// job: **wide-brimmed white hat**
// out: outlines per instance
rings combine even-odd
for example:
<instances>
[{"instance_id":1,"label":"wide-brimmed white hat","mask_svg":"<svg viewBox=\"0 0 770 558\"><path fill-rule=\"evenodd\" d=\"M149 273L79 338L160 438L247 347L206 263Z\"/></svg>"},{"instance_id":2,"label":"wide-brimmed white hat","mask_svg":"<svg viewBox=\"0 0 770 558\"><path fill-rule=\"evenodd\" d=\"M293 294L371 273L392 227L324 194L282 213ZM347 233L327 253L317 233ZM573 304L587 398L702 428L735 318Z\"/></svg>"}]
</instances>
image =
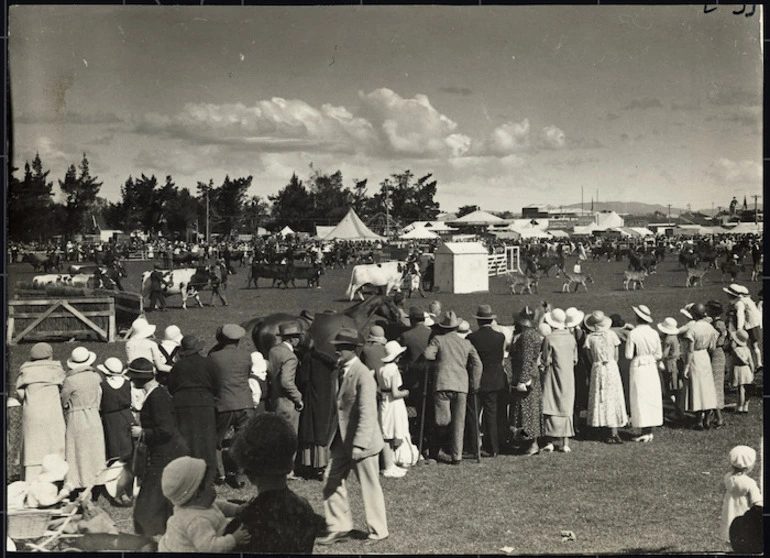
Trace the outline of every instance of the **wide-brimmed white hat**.
<instances>
[{"instance_id":1,"label":"wide-brimmed white hat","mask_svg":"<svg viewBox=\"0 0 770 558\"><path fill-rule=\"evenodd\" d=\"M680 313L687 317L687 318L691 320L694 319L690 311L691 309L694 305L694 303L687 303L684 308L680 309Z\"/></svg>"},{"instance_id":2,"label":"wide-brimmed white hat","mask_svg":"<svg viewBox=\"0 0 770 558\"><path fill-rule=\"evenodd\" d=\"M424 312L424 324L426 327L430 327L436 324L432 317L428 312Z\"/></svg>"},{"instance_id":3,"label":"wide-brimmed white hat","mask_svg":"<svg viewBox=\"0 0 770 558\"><path fill-rule=\"evenodd\" d=\"M43 457L41 465L41 471L36 480L42 482L55 482L64 480L68 471L68 464L60 454L49 454Z\"/></svg>"},{"instance_id":4,"label":"wide-brimmed white hat","mask_svg":"<svg viewBox=\"0 0 770 558\"><path fill-rule=\"evenodd\" d=\"M164 340L171 341L180 345L183 335L179 327L175 325L172 325L167 327L164 331Z\"/></svg>"},{"instance_id":5,"label":"wide-brimmed white hat","mask_svg":"<svg viewBox=\"0 0 770 558\"><path fill-rule=\"evenodd\" d=\"M407 349L399 344L398 341L393 340L387 342L384 347L386 355L381 358L382 362L388 363L393 361L400 355L404 353Z\"/></svg>"},{"instance_id":6,"label":"wide-brimmed white hat","mask_svg":"<svg viewBox=\"0 0 770 558\"><path fill-rule=\"evenodd\" d=\"M632 310L634 311L636 315L646 322L651 324L653 320L650 309L645 305L640 305L638 306L632 306Z\"/></svg>"},{"instance_id":7,"label":"wide-brimmed white hat","mask_svg":"<svg viewBox=\"0 0 770 558\"><path fill-rule=\"evenodd\" d=\"M677 335L679 331L677 322L674 318L670 317L666 317L662 322L657 324L658 330L665 334L672 335Z\"/></svg>"},{"instance_id":8,"label":"wide-brimmed white hat","mask_svg":"<svg viewBox=\"0 0 770 558\"><path fill-rule=\"evenodd\" d=\"M267 368L267 363L262 353L258 351L251 352L251 372L255 374L262 374L266 372Z\"/></svg>"},{"instance_id":9,"label":"wide-brimmed white hat","mask_svg":"<svg viewBox=\"0 0 770 558\"><path fill-rule=\"evenodd\" d=\"M72 351L70 359L68 359L66 363L69 368L72 369L89 366L97 359L97 355L93 352L84 347L77 347Z\"/></svg>"},{"instance_id":10,"label":"wide-brimmed white hat","mask_svg":"<svg viewBox=\"0 0 770 558\"><path fill-rule=\"evenodd\" d=\"M728 286L729 287L724 287L723 291L732 296L737 297L750 295L748 289L744 286L735 283Z\"/></svg>"},{"instance_id":11,"label":"wide-brimmed white hat","mask_svg":"<svg viewBox=\"0 0 770 558\"><path fill-rule=\"evenodd\" d=\"M749 335L747 331L742 329L737 331L736 331L734 339L736 343L741 346L746 346L749 340Z\"/></svg>"},{"instance_id":12,"label":"wide-brimmed white hat","mask_svg":"<svg viewBox=\"0 0 770 558\"><path fill-rule=\"evenodd\" d=\"M105 469L101 471L96 480L95 485L103 485L108 493L112 498L116 498L118 495L126 492L131 483L132 476L125 462L118 459L115 459L107 465Z\"/></svg>"},{"instance_id":13,"label":"wide-brimmed white hat","mask_svg":"<svg viewBox=\"0 0 770 558\"><path fill-rule=\"evenodd\" d=\"M557 308L545 314L544 318L547 323L554 329L564 329L566 326L566 315L565 311L559 308Z\"/></svg>"},{"instance_id":14,"label":"wide-brimmed white hat","mask_svg":"<svg viewBox=\"0 0 770 558\"><path fill-rule=\"evenodd\" d=\"M124 367L122 361L115 357L108 358L103 364L97 365L97 368L105 374L108 375L120 375L124 372Z\"/></svg>"},{"instance_id":15,"label":"wide-brimmed white hat","mask_svg":"<svg viewBox=\"0 0 770 558\"><path fill-rule=\"evenodd\" d=\"M566 319L565 320L565 327L570 328L574 327L580 324L583 320L585 316L585 313L575 307L569 307L565 312Z\"/></svg>"},{"instance_id":16,"label":"wide-brimmed white hat","mask_svg":"<svg viewBox=\"0 0 770 558\"><path fill-rule=\"evenodd\" d=\"M612 319L608 316L604 314L604 312L600 310L596 310L587 316L584 321L586 328L591 331L595 331L609 329L612 323Z\"/></svg>"},{"instance_id":17,"label":"wide-brimmed white hat","mask_svg":"<svg viewBox=\"0 0 770 558\"><path fill-rule=\"evenodd\" d=\"M139 317L133 321L130 331L130 339L141 339L148 338L154 334L156 329L156 325L152 325L143 317Z\"/></svg>"}]
</instances>

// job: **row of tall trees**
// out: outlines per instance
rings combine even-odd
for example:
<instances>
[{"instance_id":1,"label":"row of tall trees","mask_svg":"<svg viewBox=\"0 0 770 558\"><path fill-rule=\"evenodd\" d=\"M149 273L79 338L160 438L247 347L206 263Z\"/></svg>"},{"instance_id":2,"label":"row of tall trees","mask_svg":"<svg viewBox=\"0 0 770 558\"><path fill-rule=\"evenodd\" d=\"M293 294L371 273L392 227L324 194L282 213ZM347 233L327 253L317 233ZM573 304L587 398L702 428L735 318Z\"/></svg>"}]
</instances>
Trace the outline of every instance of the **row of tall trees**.
<instances>
[{"instance_id":1,"label":"row of tall trees","mask_svg":"<svg viewBox=\"0 0 770 558\"><path fill-rule=\"evenodd\" d=\"M373 194L369 195L367 179L355 179L350 187L344 185L342 171L326 173L311 166L309 176L304 182L294 173L288 183L266 199L248 194L253 177L226 177L222 183L198 182L193 193L189 188L177 186L170 175L162 182L154 175L130 176L121 187L121 200L110 202L98 196L103 183L90 173L89 163L85 153L79 166L71 165L58 184L64 200L60 203L54 201L53 183L39 155L25 164L23 179L16 176L18 169L12 168L8 199L10 240L26 241L46 239L57 233L70 238L76 233L92 232L98 223L107 228L128 231L141 230L154 235L181 236L192 230L205 234L207 222L210 232L224 235L255 231L259 226L275 229L288 225L295 230L313 232L315 224L337 224L352 207L365 222L384 214L402 225L419 219L433 219L439 213L439 204L435 200L437 181L429 174L417 177L409 170L386 177Z\"/></svg>"}]
</instances>

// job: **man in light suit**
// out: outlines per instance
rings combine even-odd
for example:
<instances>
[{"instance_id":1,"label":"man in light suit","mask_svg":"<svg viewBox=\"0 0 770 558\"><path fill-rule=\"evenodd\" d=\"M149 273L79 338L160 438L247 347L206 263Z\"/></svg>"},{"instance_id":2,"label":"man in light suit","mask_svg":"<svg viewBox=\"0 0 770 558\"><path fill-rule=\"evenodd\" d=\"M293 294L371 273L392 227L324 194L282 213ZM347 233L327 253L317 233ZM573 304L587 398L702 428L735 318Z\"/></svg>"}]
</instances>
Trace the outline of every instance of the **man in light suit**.
<instances>
[{"instance_id":1,"label":"man in light suit","mask_svg":"<svg viewBox=\"0 0 770 558\"><path fill-rule=\"evenodd\" d=\"M302 334L297 323L282 323L279 328L279 332L282 342L271 348L269 352L267 370L270 381L270 410L285 418L297 433L300 413L303 407L302 395L296 385L296 376L298 364L298 359L294 352Z\"/></svg>"},{"instance_id":2,"label":"man in light suit","mask_svg":"<svg viewBox=\"0 0 770 558\"><path fill-rule=\"evenodd\" d=\"M328 534L315 542L322 545L329 545L348 539L353 528L353 520L350 510L345 480L352 469L360 482L365 514L369 532L367 543L376 543L388 537L385 503L379 480L379 454L384 447L384 443L378 420L376 393L376 384L373 373L357 357L355 351L361 342L357 331L349 328L341 328L332 341L339 359L339 389L337 395L337 417L332 423L329 435L331 458L324 475L325 483L323 491L324 505Z\"/></svg>"}]
</instances>

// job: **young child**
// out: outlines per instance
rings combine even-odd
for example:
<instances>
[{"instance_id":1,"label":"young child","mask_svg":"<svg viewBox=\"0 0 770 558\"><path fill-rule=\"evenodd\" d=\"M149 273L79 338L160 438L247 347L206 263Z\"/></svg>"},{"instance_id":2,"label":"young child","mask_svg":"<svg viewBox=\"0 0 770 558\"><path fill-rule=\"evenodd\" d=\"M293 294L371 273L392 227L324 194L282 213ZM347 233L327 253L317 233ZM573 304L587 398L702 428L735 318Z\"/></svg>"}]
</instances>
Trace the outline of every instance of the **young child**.
<instances>
[{"instance_id":1,"label":"young child","mask_svg":"<svg viewBox=\"0 0 770 558\"><path fill-rule=\"evenodd\" d=\"M383 476L387 477L400 478L406 474L406 470L396 465L393 452L400 446L409 435L408 415L404 399L409 395L409 391L401 388L403 382L398 366L398 362L406 349L396 341L388 341L385 346L386 355L382 358L383 366L377 371L376 378L379 389L382 394L380 405L380 413L383 438L387 442L382 452L384 464Z\"/></svg>"},{"instance_id":2,"label":"young child","mask_svg":"<svg viewBox=\"0 0 770 558\"><path fill-rule=\"evenodd\" d=\"M254 417L236 438L230 452L232 456L258 491L258 496L247 503L225 530L230 533L244 528L252 535L250 540L237 545L236 552L266 554L311 554L317 536L325 527L325 519L314 512L307 500L296 495L287 487L287 476L293 469L297 446L297 436L288 421L274 413L267 412Z\"/></svg>"},{"instance_id":3,"label":"young child","mask_svg":"<svg viewBox=\"0 0 770 558\"><path fill-rule=\"evenodd\" d=\"M735 344L733 348L732 360L733 368L732 376L733 380L733 386L738 388L738 399L736 412L744 414L748 413L748 404L746 396L746 385L752 384L754 379L753 372L753 363L750 350L747 345L749 337L748 333L744 330L738 330L734 336L734 340Z\"/></svg>"},{"instance_id":4,"label":"young child","mask_svg":"<svg viewBox=\"0 0 770 558\"><path fill-rule=\"evenodd\" d=\"M158 550L162 552L195 552L218 553L231 552L239 545L248 543L251 537L245 528L240 527L231 534L224 534L227 523L226 517L233 517L243 507L221 500L216 501L216 492L211 484L204 482L207 466L205 460L184 456L171 461L163 470L161 483L164 496L174 505L174 512L167 522L166 531L159 541Z\"/></svg>"},{"instance_id":5,"label":"young child","mask_svg":"<svg viewBox=\"0 0 770 558\"><path fill-rule=\"evenodd\" d=\"M673 400L676 400L676 395L680 392L682 385L682 380L679 373L678 366L678 361L681 356L681 352L678 334L678 325L675 319L671 317L667 317L662 322L657 324L658 330L665 335L662 340L662 358L659 364L661 373L661 383L664 393Z\"/></svg>"},{"instance_id":6,"label":"young child","mask_svg":"<svg viewBox=\"0 0 770 558\"><path fill-rule=\"evenodd\" d=\"M743 515L753 506L762 502L762 496L755 480L747 475L753 468L756 458L756 451L751 447L740 445L733 448L729 454L729 460L732 470L725 475L724 482L726 491L722 507L720 535L725 542L730 542L729 532L731 524L735 518Z\"/></svg>"}]
</instances>

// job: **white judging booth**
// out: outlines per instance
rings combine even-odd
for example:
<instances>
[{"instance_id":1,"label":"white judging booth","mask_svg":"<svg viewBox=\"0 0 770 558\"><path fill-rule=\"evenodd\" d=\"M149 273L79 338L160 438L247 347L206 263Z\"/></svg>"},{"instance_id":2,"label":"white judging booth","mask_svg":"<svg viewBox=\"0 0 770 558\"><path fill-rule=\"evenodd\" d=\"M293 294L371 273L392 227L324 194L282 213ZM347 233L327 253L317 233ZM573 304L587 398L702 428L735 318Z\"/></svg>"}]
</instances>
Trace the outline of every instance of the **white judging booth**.
<instances>
[{"instance_id":1,"label":"white judging booth","mask_svg":"<svg viewBox=\"0 0 770 558\"><path fill-rule=\"evenodd\" d=\"M489 288L488 267L488 251L482 244L475 242L452 242L440 244L437 248L435 255L435 284L441 292L447 292L457 294L481 292L488 292Z\"/></svg>"}]
</instances>

